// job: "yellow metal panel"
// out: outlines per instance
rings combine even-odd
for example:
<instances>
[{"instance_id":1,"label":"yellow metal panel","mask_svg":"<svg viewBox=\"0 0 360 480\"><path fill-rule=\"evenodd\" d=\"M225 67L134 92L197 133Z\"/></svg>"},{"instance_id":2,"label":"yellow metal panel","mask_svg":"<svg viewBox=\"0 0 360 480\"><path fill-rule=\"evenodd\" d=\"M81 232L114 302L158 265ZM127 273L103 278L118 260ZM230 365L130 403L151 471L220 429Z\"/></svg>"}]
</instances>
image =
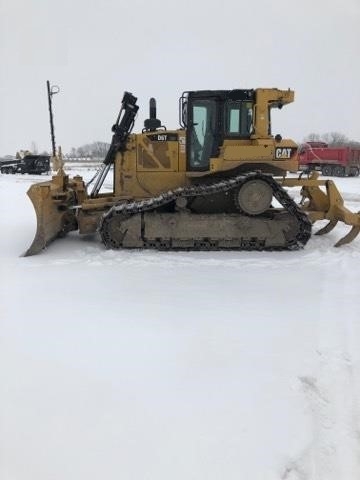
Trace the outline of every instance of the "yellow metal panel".
<instances>
[{"instance_id":1,"label":"yellow metal panel","mask_svg":"<svg viewBox=\"0 0 360 480\"><path fill-rule=\"evenodd\" d=\"M178 171L179 153L179 149L178 136L176 132L160 131L161 130L137 136L137 171ZM176 138L176 140L171 140L172 138Z\"/></svg>"}]
</instances>

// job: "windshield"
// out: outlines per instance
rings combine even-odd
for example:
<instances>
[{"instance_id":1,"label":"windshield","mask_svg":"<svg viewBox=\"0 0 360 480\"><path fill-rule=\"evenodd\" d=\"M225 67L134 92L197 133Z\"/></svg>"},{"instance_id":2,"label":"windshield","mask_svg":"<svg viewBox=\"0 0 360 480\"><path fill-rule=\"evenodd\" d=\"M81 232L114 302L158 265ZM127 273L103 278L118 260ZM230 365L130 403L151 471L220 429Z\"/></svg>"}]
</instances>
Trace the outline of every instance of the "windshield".
<instances>
[{"instance_id":1,"label":"windshield","mask_svg":"<svg viewBox=\"0 0 360 480\"><path fill-rule=\"evenodd\" d=\"M207 170L209 167L209 162L214 144L214 136L216 121L216 104L215 100L210 100L196 100L193 102L190 114L190 118L191 122L188 131L189 165L191 170Z\"/></svg>"}]
</instances>

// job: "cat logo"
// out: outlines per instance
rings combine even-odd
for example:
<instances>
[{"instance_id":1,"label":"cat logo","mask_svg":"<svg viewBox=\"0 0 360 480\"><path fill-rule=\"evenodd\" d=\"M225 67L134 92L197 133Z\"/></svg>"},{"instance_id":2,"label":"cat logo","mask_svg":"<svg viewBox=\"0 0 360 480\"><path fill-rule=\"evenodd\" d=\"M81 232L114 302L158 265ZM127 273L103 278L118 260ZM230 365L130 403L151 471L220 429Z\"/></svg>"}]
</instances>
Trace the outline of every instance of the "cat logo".
<instances>
[{"instance_id":1,"label":"cat logo","mask_svg":"<svg viewBox=\"0 0 360 480\"><path fill-rule=\"evenodd\" d=\"M275 148L275 159L290 159L291 157L292 152L292 148L284 147L279 147Z\"/></svg>"}]
</instances>

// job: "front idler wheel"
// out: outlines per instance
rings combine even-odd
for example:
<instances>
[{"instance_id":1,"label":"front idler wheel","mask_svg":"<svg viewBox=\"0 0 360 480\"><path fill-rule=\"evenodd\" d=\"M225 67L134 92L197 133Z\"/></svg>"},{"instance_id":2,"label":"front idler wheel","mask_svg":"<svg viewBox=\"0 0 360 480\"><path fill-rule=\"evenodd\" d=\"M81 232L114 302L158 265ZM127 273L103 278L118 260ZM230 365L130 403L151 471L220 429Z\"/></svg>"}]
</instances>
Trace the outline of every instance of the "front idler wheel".
<instances>
[{"instance_id":1,"label":"front idler wheel","mask_svg":"<svg viewBox=\"0 0 360 480\"><path fill-rule=\"evenodd\" d=\"M108 249L118 249L122 247L123 241L125 236L127 232L123 225L124 220L128 217L124 215L115 215L110 218L105 220L100 230L101 237L104 244Z\"/></svg>"}]
</instances>

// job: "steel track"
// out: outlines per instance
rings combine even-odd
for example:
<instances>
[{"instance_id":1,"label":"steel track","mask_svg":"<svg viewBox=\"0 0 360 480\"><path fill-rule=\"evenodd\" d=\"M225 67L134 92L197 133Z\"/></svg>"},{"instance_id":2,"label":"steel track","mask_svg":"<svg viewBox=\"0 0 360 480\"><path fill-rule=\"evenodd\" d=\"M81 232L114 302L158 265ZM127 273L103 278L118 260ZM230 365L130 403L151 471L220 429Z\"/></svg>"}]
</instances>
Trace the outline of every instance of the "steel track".
<instances>
[{"instance_id":1,"label":"steel track","mask_svg":"<svg viewBox=\"0 0 360 480\"><path fill-rule=\"evenodd\" d=\"M151 198L119 204L112 207L103 216L100 223L99 230L104 244L109 248L122 248L122 243L111 237L110 223L115 216L121 221L126 220L135 215L140 215L146 212L156 211L162 207L175 201L180 197L186 197L209 196L215 194L229 192L239 188L246 182L250 180L261 180L267 183L271 188L274 196L286 212L296 219L298 226L297 234L292 238L288 239L282 246L269 248L273 250L293 250L301 248L306 244L311 235L311 223L308 217L288 194L284 188L280 186L272 176L260 173L249 173L225 179L212 183L207 183L182 187L162 193ZM244 250L267 250L263 240L252 239L248 241L230 242L227 248L224 242L213 241L209 238L195 240L193 247L184 249L207 250L231 249ZM143 244L142 248L156 248L170 251L173 247L171 239L160 239L156 242L142 238ZM179 215L176 211L172 215ZM175 249L179 249L178 245Z\"/></svg>"}]
</instances>

